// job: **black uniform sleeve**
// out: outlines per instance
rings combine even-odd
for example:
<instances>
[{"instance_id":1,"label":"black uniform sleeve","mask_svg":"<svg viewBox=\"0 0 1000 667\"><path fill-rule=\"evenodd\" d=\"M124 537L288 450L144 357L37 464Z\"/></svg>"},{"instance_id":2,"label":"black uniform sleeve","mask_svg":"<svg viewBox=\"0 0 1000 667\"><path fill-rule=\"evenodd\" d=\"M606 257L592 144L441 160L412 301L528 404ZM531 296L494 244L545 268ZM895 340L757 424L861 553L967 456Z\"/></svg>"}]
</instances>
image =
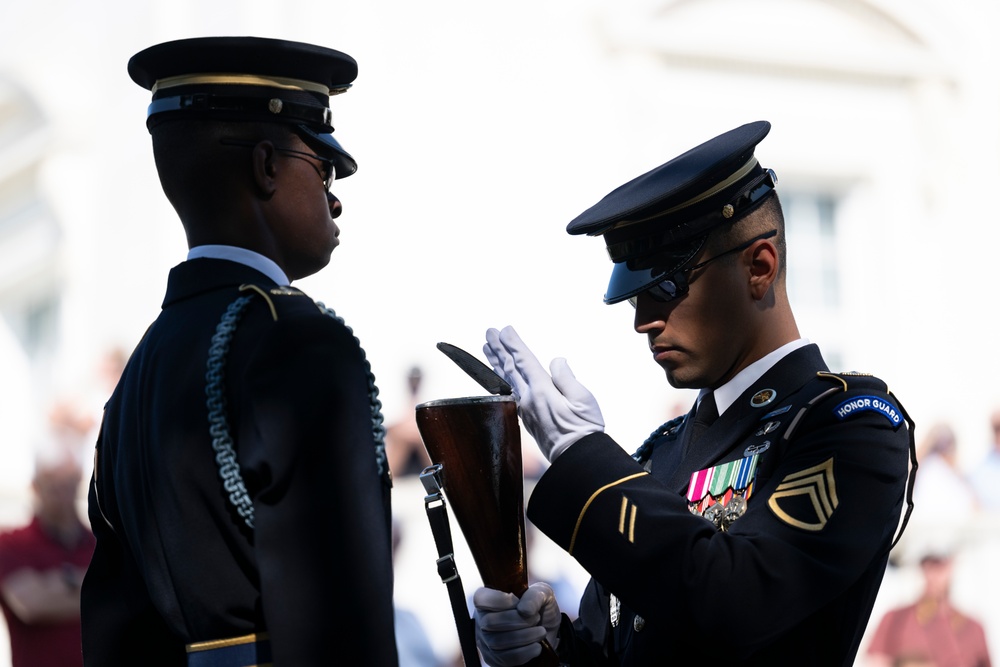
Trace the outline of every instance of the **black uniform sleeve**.
<instances>
[{"instance_id":1,"label":"black uniform sleeve","mask_svg":"<svg viewBox=\"0 0 1000 667\"><path fill-rule=\"evenodd\" d=\"M537 485L528 506L528 517L583 565L594 578L636 612L659 627L689 628L706 636L715 636L733 654L752 654L846 592L859 579L881 569L899 518L904 493L910 438L907 428L878 410L836 411L854 396L873 398L870 392L847 392L813 404L796 424L793 436L783 449L772 452L777 463L757 478L746 512L726 533L688 510L685 497L654 479L606 434L592 434L570 447L548 470ZM722 609L729 613L738 608L739 623L727 624L724 634L711 630Z\"/></svg>"},{"instance_id":2,"label":"black uniform sleeve","mask_svg":"<svg viewBox=\"0 0 1000 667\"><path fill-rule=\"evenodd\" d=\"M87 667L128 667L135 664L136 656L143 656L142 663L154 667L168 667L181 664L186 660L184 652L153 605L136 563L102 513L98 500L99 490L98 480L105 462L98 459L95 463L96 476L90 482L88 511L91 527L102 548L95 551L86 574L81 594L86 599L81 602L89 612L81 616L83 653Z\"/></svg>"},{"instance_id":3,"label":"black uniform sleeve","mask_svg":"<svg viewBox=\"0 0 1000 667\"><path fill-rule=\"evenodd\" d=\"M264 617L271 637L276 664L314 665L329 664L345 646L358 646L368 664L396 665L392 599L392 563L387 494L377 468L367 370L361 349L346 326L330 317L317 317L305 323L282 318L262 343L243 380L245 404L240 411L240 459L260 485L254 500L256 518L254 536Z\"/></svg>"}]
</instances>

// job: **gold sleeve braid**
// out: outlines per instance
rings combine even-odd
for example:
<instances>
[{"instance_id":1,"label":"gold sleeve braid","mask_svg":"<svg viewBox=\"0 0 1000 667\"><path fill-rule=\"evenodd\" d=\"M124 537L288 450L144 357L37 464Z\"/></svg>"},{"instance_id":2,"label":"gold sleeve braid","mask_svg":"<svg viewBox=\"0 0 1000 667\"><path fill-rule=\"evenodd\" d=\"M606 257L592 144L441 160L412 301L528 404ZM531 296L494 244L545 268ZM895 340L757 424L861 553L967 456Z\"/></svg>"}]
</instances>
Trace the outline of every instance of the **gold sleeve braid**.
<instances>
[{"instance_id":1,"label":"gold sleeve braid","mask_svg":"<svg viewBox=\"0 0 1000 667\"><path fill-rule=\"evenodd\" d=\"M575 544L584 516L590 507L602 493L614 487L631 480L649 474L644 471L639 473L635 473L619 479L601 487L594 492L583 506L578 516L569 545L568 554L573 555Z\"/></svg>"}]
</instances>

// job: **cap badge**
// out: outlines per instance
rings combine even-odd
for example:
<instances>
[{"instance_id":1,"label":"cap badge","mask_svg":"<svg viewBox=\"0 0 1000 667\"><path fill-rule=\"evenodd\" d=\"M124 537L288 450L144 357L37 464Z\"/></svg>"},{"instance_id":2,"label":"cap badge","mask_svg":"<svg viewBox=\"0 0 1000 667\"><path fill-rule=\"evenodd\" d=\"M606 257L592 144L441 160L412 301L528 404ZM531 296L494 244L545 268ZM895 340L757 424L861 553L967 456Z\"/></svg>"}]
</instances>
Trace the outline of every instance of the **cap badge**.
<instances>
[{"instance_id":1,"label":"cap badge","mask_svg":"<svg viewBox=\"0 0 1000 667\"><path fill-rule=\"evenodd\" d=\"M734 214L735 210L733 204L726 204L722 210L722 216L727 219L731 218Z\"/></svg>"},{"instance_id":2,"label":"cap badge","mask_svg":"<svg viewBox=\"0 0 1000 667\"><path fill-rule=\"evenodd\" d=\"M777 396L775 389L764 389L759 391L752 397L750 402L752 407L759 408L767 405L773 402Z\"/></svg>"},{"instance_id":3,"label":"cap badge","mask_svg":"<svg viewBox=\"0 0 1000 667\"><path fill-rule=\"evenodd\" d=\"M277 98L273 98L268 101L268 110L273 114L280 114L282 110L284 105L282 100Z\"/></svg>"}]
</instances>

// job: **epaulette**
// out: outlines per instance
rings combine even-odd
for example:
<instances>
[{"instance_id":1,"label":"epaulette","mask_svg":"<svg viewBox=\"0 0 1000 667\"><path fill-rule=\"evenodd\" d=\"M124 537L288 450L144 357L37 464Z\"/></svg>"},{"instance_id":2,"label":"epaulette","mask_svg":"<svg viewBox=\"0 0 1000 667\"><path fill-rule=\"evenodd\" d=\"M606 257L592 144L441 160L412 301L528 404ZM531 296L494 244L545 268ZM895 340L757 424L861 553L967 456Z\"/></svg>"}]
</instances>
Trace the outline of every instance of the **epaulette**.
<instances>
[{"instance_id":1,"label":"epaulette","mask_svg":"<svg viewBox=\"0 0 1000 667\"><path fill-rule=\"evenodd\" d=\"M875 412L886 418L895 430L907 420L906 412L898 403L884 382L871 374L854 372L835 373L826 371L818 371L816 377L816 383L820 391L800 407L782 436L785 441L790 440L799 424L811 408L839 393L850 394L833 408L834 415L840 422L867 412Z\"/></svg>"},{"instance_id":2,"label":"epaulette","mask_svg":"<svg viewBox=\"0 0 1000 667\"><path fill-rule=\"evenodd\" d=\"M364 350L351 328L335 311L298 290L288 286L266 287L249 283L239 286L239 292L248 294L240 297L232 304L220 323L216 335L222 338L228 348L228 338L239 319L243 310L254 294L259 295L267 304L274 321L279 321L279 311L292 312L299 312L303 309L310 310L314 308L323 315L331 318L344 327L352 336L362 358L368 378L368 389L371 408L372 429L375 442L375 455L380 477L387 488L392 488L392 479L387 458L384 439L386 432L379 391ZM220 363L210 361L210 373L213 362L217 368ZM252 513L247 524L252 528Z\"/></svg>"},{"instance_id":3,"label":"epaulette","mask_svg":"<svg viewBox=\"0 0 1000 667\"><path fill-rule=\"evenodd\" d=\"M845 421L862 414L873 413L883 416L895 430L905 424L908 432L909 465L905 493L906 510L889 549L897 544L905 529L913 509L912 495L917 465L915 446L914 423L885 382L870 374L854 372L834 373L820 370L815 378L821 390L799 409L782 436L786 441L791 439L796 428L810 409L838 394L844 394L843 398L832 407L833 417L840 421Z\"/></svg>"},{"instance_id":4,"label":"epaulette","mask_svg":"<svg viewBox=\"0 0 1000 667\"><path fill-rule=\"evenodd\" d=\"M259 285L248 283L239 286L239 292L252 292L262 297L268 306L273 320L278 322L279 316L275 301L273 297L287 297L292 296L310 298L302 292L294 288L288 286L268 287L263 287Z\"/></svg>"}]
</instances>

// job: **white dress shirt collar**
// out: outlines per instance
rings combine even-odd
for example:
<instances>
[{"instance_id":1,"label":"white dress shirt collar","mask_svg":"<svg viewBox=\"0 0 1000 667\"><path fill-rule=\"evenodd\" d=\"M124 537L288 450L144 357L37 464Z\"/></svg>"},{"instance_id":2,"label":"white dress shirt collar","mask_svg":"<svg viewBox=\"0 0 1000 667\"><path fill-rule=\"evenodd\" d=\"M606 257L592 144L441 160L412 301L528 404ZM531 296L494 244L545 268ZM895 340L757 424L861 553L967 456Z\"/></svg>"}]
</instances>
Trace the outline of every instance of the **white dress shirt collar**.
<instances>
[{"instance_id":1,"label":"white dress shirt collar","mask_svg":"<svg viewBox=\"0 0 1000 667\"><path fill-rule=\"evenodd\" d=\"M749 365L741 371L728 382L714 391L719 416L748 388L783 358L793 351L809 344L809 339L801 338L782 346ZM704 388L699 394L698 401L710 391Z\"/></svg>"},{"instance_id":2,"label":"white dress shirt collar","mask_svg":"<svg viewBox=\"0 0 1000 667\"><path fill-rule=\"evenodd\" d=\"M229 260L248 266L261 272L281 286L289 285L290 281L281 268L272 260L256 252L243 248L225 245L201 245L190 249L187 256L188 260L199 258L209 258Z\"/></svg>"}]
</instances>

